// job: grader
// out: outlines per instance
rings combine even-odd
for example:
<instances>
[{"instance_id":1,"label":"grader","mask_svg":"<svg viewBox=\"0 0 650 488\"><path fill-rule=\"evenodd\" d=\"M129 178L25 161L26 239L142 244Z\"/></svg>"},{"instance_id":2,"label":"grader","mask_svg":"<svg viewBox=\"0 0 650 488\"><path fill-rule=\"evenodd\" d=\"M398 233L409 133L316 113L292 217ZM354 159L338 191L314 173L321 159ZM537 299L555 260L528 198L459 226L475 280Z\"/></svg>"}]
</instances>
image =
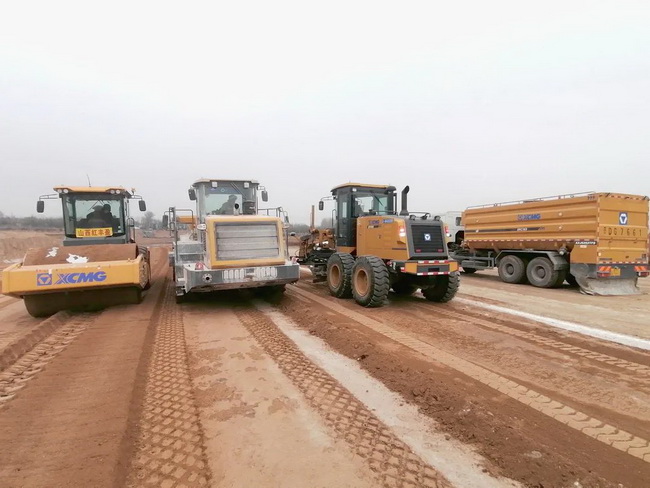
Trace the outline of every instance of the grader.
<instances>
[{"instance_id":1,"label":"grader","mask_svg":"<svg viewBox=\"0 0 650 488\"><path fill-rule=\"evenodd\" d=\"M354 297L355 301L364 307L379 307L384 303L391 288L397 294L412 294L419 288L426 299L436 302L446 302L452 299L458 290L460 281L457 263L449 258L444 232L444 224L439 220L432 219L428 213L410 213L407 207L408 186L401 192L402 210L397 214L395 186L346 183L331 189L332 196L319 200L319 210L324 210L324 200L333 199L336 204L333 230L312 229L312 234L302 239L298 262L311 268L316 281L325 278L330 292L333 296L340 298Z\"/></svg>"}]
</instances>

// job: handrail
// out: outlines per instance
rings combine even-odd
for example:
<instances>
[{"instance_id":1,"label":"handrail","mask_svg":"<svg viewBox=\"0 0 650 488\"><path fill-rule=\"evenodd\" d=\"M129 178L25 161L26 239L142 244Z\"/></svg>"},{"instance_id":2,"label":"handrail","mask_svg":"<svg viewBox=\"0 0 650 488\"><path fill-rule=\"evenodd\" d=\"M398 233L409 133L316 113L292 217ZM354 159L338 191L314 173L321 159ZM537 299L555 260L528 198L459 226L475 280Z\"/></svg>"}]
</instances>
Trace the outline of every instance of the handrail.
<instances>
[{"instance_id":1,"label":"handrail","mask_svg":"<svg viewBox=\"0 0 650 488\"><path fill-rule=\"evenodd\" d=\"M492 204L488 204L472 206L467 207L467 209L483 208L496 207L505 205L509 205L525 203L531 203L539 201L545 201L572 198L594 194L594 191L590 191L586 192L582 192L569 194L564 194L537 198L522 200L503 202L496 203Z\"/></svg>"}]
</instances>

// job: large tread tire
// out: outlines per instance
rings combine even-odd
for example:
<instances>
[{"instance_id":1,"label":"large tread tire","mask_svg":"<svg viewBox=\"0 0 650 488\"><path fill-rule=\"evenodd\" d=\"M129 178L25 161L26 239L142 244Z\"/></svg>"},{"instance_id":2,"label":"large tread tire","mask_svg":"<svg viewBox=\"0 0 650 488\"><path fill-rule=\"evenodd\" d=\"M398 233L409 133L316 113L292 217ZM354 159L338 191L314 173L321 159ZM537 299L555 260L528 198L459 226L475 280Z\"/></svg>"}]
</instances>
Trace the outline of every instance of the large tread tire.
<instances>
[{"instance_id":1,"label":"large tread tire","mask_svg":"<svg viewBox=\"0 0 650 488\"><path fill-rule=\"evenodd\" d=\"M559 270L557 279L553 286L555 288L561 287L563 284L568 274L568 270L564 269L565 270Z\"/></svg>"},{"instance_id":2,"label":"large tread tire","mask_svg":"<svg viewBox=\"0 0 650 488\"><path fill-rule=\"evenodd\" d=\"M357 303L365 307L378 307L382 306L388 295L390 287L388 270L383 260L375 256L363 256L356 259L352 273L352 293L354 298Z\"/></svg>"},{"instance_id":3,"label":"large tread tire","mask_svg":"<svg viewBox=\"0 0 650 488\"><path fill-rule=\"evenodd\" d=\"M534 286L542 288L551 288L555 286L558 281L559 275L559 270L555 270L551 261L546 257L537 257L529 262L527 268L526 273L529 283Z\"/></svg>"},{"instance_id":4,"label":"large tread tire","mask_svg":"<svg viewBox=\"0 0 650 488\"><path fill-rule=\"evenodd\" d=\"M466 274L471 274L476 273L477 269L475 268L462 267L462 272Z\"/></svg>"},{"instance_id":5,"label":"large tread tire","mask_svg":"<svg viewBox=\"0 0 650 488\"><path fill-rule=\"evenodd\" d=\"M354 257L348 253L335 253L328 259L327 266L327 282L330 293L337 298L348 298L352 296L352 272L355 262Z\"/></svg>"},{"instance_id":6,"label":"large tread tire","mask_svg":"<svg viewBox=\"0 0 650 488\"><path fill-rule=\"evenodd\" d=\"M28 295L24 296L24 302L27 312L33 317L37 318L48 317L60 311L65 309L65 300L62 300L60 296L47 294L42 295Z\"/></svg>"},{"instance_id":7,"label":"large tread tire","mask_svg":"<svg viewBox=\"0 0 650 488\"><path fill-rule=\"evenodd\" d=\"M460 275L457 273L447 275L440 275L436 277L436 283L432 286L422 289L422 293L427 300L440 303L446 303L453 299L459 289L460 283Z\"/></svg>"},{"instance_id":8,"label":"large tread tire","mask_svg":"<svg viewBox=\"0 0 650 488\"><path fill-rule=\"evenodd\" d=\"M395 294L402 295L411 295L418 289L417 285L410 283L403 278L392 285L392 289Z\"/></svg>"},{"instance_id":9,"label":"large tread tire","mask_svg":"<svg viewBox=\"0 0 650 488\"><path fill-rule=\"evenodd\" d=\"M520 257L513 255L509 255L500 260L498 267L498 272L500 279L504 282L514 284L520 284L525 282L527 278L527 263Z\"/></svg>"}]
</instances>

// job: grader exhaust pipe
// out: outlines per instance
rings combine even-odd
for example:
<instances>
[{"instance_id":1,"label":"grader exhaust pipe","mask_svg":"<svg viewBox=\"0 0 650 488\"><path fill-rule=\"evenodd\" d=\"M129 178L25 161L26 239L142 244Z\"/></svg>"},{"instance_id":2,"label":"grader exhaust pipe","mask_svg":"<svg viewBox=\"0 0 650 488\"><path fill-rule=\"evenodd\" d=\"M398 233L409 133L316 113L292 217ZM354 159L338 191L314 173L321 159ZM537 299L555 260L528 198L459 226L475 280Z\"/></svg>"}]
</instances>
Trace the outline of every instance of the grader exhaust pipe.
<instances>
[{"instance_id":1,"label":"grader exhaust pipe","mask_svg":"<svg viewBox=\"0 0 650 488\"><path fill-rule=\"evenodd\" d=\"M410 189L408 185L402 190L401 195L401 210L399 214L401 216L408 216L409 212L407 206L407 195Z\"/></svg>"}]
</instances>

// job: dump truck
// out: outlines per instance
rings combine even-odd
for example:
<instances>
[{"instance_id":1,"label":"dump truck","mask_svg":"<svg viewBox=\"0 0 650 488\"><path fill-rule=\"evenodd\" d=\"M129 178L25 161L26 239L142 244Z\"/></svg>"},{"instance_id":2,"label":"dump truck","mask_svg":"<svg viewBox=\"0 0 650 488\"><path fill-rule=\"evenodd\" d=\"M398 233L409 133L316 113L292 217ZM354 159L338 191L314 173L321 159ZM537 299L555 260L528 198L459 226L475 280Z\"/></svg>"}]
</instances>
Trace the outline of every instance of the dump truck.
<instances>
[{"instance_id":1,"label":"dump truck","mask_svg":"<svg viewBox=\"0 0 650 488\"><path fill-rule=\"evenodd\" d=\"M383 305L391 288L395 293L409 295L420 289L427 300L438 302L446 302L453 299L459 287L460 280L457 262L449 258L442 220L434 219L426 212L409 212L407 203L408 185L403 190L401 196L401 210L398 215L396 187L388 185L374 185L358 183L346 183L331 189L331 196L320 200L319 211L324 209L324 200L333 199L336 205L333 229L317 229L312 226L311 232L301 240L298 258L299 263L310 267L316 281L325 278L331 295L340 298L353 297L358 304L367 307L378 307Z\"/></svg>"},{"instance_id":2,"label":"dump truck","mask_svg":"<svg viewBox=\"0 0 650 488\"><path fill-rule=\"evenodd\" d=\"M648 197L628 194L590 192L471 207L463 212L464 240L461 247L452 253L452 257L458 261L464 272L469 273L496 267L501 280L508 283L525 283L544 288L558 287L566 282L579 286L582 292L593 295L624 295L641 293L637 287L637 278L648 276Z\"/></svg>"},{"instance_id":3,"label":"dump truck","mask_svg":"<svg viewBox=\"0 0 650 488\"><path fill-rule=\"evenodd\" d=\"M266 293L278 295L284 292L286 285L299 280L299 265L291 260L288 254L286 222L278 215L285 215L282 209L274 209L276 215L260 215L258 204L258 190L263 201L268 201L268 193L254 180L200 179L193 183L188 192L189 199L196 202L196 209L184 209L173 207L163 216L163 226L171 230L173 239L173 247L170 257L177 303L184 301L190 294L240 288L257 288ZM187 228L187 233L182 232L181 227Z\"/></svg>"},{"instance_id":4,"label":"dump truck","mask_svg":"<svg viewBox=\"0 0 650 488\"><path fill-rule=\"evenodd\" d=\"M37 212L42 213L47 199L60 199L63 213L64 237L62 245L49 248L33 248L28 250L22 262L6 268L2 276L2 294L23 299L28 313L35 317L45 317L62 310L93 310L116 304L139 303L142 298L142 291L150 286L150 265L148 248L135 244L135 227L133 219L129 217L129 200L138 198L140 211L146 211L146 204L139 195L122 187L86 187L56 186L53 194L41 195L37 203Z\"/></svg>"}]
</instances>

